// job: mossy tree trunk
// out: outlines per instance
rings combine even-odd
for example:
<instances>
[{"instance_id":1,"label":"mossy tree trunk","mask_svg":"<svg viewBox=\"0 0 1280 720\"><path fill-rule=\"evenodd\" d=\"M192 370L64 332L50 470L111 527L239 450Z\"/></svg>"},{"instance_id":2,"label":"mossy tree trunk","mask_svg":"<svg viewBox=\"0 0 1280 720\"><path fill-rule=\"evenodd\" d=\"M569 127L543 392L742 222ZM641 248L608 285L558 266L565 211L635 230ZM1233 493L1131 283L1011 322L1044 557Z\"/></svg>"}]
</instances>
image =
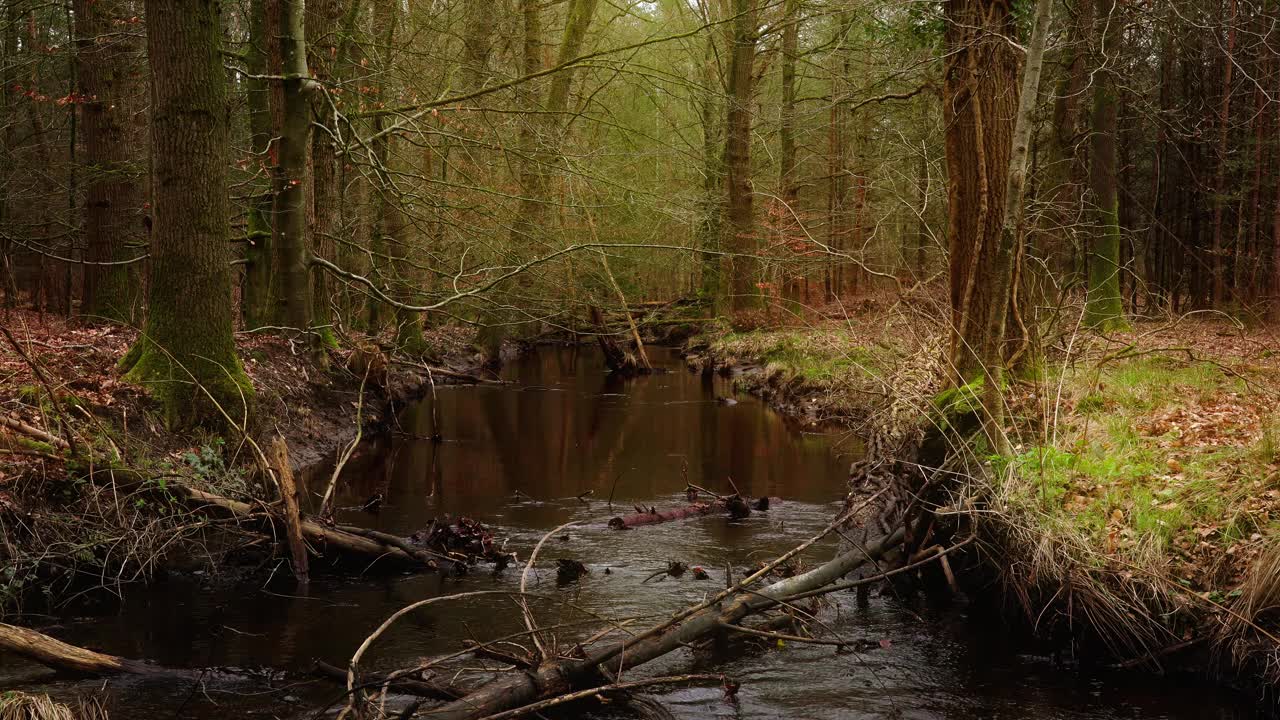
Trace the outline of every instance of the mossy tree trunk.
<instances>
[{"instance_id":1,"label":"mossy tree trunk","mask_svg":"<svg viewBox=\"0 0 1280 720\"><path fill-rule=\"evenodd\" d=\"M84 239L88 264L84 268L81 313L86 317L133 323L140 299L140 264L109 264L126 262L144 252L142 212L143 195L135 160L141 153L127 120L136 72L132 58L137 50L129 34L118 32L118 24L128 19L121 0L74 0L80 92L83 98L80 108L84 141Z\"/></svg>"},{"instance_id":2,"label":"mossy tree trunk","mask_svg":"<svg viewBox=\"0 0 1280 720\"><path fill-rule=\"evenodd\" d=\"M226 74L220 52L221 25L220 3L215 0L146 0L146 39L152 82L151 146L153 161L154 222L152 231L148 315L144 334L121 362L131 379L148 384L163 405L170 426L222 423L223 413L238 421L252 404L252 388L235 352L228 235L227 154L229 135Z\"/></svg>"},{"instance_id":3,"label":"mossy tree trunk","mask_svg":"<svg viewBox=\"0 0 1280 720\"><path fill-rule=\"evenodd\" d=\"M1124 326L1120 281L1121 265L1120 250L1121 238L1118 207L1116 148L1117 126L1116 81L1113 69L1105 69L1094 74L1090 145L1091 159L1089 177L1094 217L1093 234L1088 260L1088 292L1086 302L1085 323L1102 331ZM1099 53L1115 53L1118 49L1122 28L1116 0L1101 0L1096 24ZM1105 62L1105 55L1099 54L1099 66Z\"/></svg>"},{"instance_id":4,"label":"mossy tree trunk","mask_svg":"<svg viewBox=\"0 0 1280 720\"><path fill-rule=\"evenodd\" d=\"M1004 430L1003 374L1006 357L1003 347L1016 282L1015 263L1022 246L1023 199L1034 110L1036 106L1045 47L1052 14L1053 0L1037 0L1031 40L1027 50L1009 154L999 240L991 259L989 282L993 287L987 318L987 337L999 339L995 352L984 361L989 369L983 396L983 407L989 424L988 435L997 451L1005 455L1010 454L1010 445Z\"/></svg>"},{"instance_id":5,"label":"mossy tree trunk","mask_svg":"<svg viewBox=\"0 0 1280 720\"><path fill-rule=\"evenodd\" d=\"M282 70L282 124L277 143L274 188L272 249L272 292L273 320L277 325L304 330L310 329L313 303L310 282L311 245L308 235L306 203L310 178L308 164L312 127L311 91L315 87L307 68L304 9L302 0L277 0L280 53Z\"/></svg>"},{"instance_id":6,"label":"mossy tree trunk","mask_svg":"<svg viewBox=\"0 0 1280 720\"><path fill-rule=\"evenodd\" d=\"M722 284L721 225L723 206L724 171L723 160L723 110L720 91L723 85L723 77L718 60L715 33L709 31L706 35L705 53L702 65L705 90L701 95L699 109L703 135L703 172L702 203L698 228L698 245L704 252L701 267L701 293L711 305L711 314L716 313L723 299L724 290ZM709 22L709 14L703 21Z\"/></svg>"}]
</instances>

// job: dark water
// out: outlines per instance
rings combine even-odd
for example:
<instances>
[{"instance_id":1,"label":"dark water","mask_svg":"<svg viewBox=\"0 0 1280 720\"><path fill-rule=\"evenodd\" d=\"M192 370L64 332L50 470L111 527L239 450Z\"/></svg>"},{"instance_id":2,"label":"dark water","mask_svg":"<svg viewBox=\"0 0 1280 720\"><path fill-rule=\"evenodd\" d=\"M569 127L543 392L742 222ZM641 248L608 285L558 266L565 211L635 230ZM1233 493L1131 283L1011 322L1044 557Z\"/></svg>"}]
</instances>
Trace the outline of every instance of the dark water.
<instances>
[{"instance_id":1,"label":"dark water","mask_svg":"<svg viewBox=\"0 0 1280 720\"><path fill-rule=\"evenodd\" d=\"M804 432L748 397L731 406L716 399L732 395L727 383L683 373L677 359L659 350L658 357L675 372L626 381L607 377L597 352L547 348L510 366L507 387L447 388L403 416L397 437L372 446L349 464L340 504L354 508L378 492L386 498L378 516L347 509L342 520L405 535L441 514L468 515L500 527L522 560L547 531L565 522L578 522L544 545L532 591L549 597L534 604L535 615L565 644L596 630L591 617L632 618L638 628L723 586L726 563L739 569L783 551L824 526L838 507L845 471L857 444L838 435ZM644 669L644 674L723 670L743 684L736 701L726 701L718 687L665 692L659 697L678 718L1260 718L1249 699L1190 683L1066 671L1044 657L1023 654L989 621L971 620L961 608L943 610L876 597L863 609L847 596L823 615L831 630L846 639L887 640L888 649L837 655L829 648L789 645L712 658L681 651ZM209 577L175 580L129 594L117 612L106 617L65 618L54 633L70 642L179 667L259 667L285 671L265 680L214 678L203 686L131 680L53 682L38 668L0 656L0 687L48 691L56 695L103 690L120 718L309 717L339 694L336 685L312 680L304 673L317 657L340 666L386 616L410 602L456 592L516 589L519 567L497 576L482 570L462 578L412 574L364 579L321 577L301 593L281 566L272 579L237 583ZM489 639L524 629L507 595L493 595L433 605L402 620L373 647L365 667L396 668L458 648L465 638ZM637 504L679 503L686 482L726 490L730 477L743 493L786 498L768 513L735 524L715 515L618 533L601 526L604 520ZM672 559L705 567L713 579L673 578L642 582ZM552 564L560 557L585 562L591 572L577 583L557 588ZM819 563L831 550L819 546L806 559ZM438 431L445 441L437 446L424 439Z\"/></svg>"}]
</instances>

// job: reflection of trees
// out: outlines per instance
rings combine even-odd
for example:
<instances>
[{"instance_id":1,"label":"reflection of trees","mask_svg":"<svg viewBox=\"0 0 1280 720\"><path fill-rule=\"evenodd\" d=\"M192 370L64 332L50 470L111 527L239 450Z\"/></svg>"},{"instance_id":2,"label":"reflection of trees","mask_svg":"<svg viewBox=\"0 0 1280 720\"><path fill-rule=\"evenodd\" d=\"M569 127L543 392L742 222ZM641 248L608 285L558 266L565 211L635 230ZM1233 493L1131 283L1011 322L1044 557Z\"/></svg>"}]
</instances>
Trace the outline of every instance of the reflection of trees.
<instances>
[{"instance_id":1,"label":"reflection of trees","mask_svg":"<svg viewBox=\"0 0 1280 720\"><path fill-rule=\"evenodd\" d=\"M619 495L649 499L681 488L680 459L689 462L691 480L721 492L729 489L725 476L731 476L744 493L797 495L842 481L841 461L829 457L829 438L792 432L779 416L750 401L728 408L713 401L721 380L678 374L628 378L607 374L595 349L547 348L512 365L510 377L525 389L479 387L444 389L435 397L444 445L412 438L430 436L432 417L431 399L407 410L400 419L408 436L358 454L347 468L343 505L359 504L380 488L395 511L384 512L383 527L395 531L416 529L441 512L486 515L517 488L540 500L568 497L592 488L606 494L618 473L629 470L619 487ZM562 390L539 390L539 385L556 386Z\"/></svg>"}]
</instances>

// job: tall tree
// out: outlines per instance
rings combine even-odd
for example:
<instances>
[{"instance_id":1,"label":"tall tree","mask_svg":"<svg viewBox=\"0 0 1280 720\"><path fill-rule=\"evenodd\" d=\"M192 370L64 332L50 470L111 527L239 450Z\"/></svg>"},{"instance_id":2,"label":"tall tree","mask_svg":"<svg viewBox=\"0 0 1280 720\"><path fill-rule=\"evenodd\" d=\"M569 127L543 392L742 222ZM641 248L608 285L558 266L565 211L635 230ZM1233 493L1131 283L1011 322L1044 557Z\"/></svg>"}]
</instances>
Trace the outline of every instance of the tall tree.
<instances>
[{"instance_id":1,"label":"tall tree","mask_svg":"<svg viewBox=\"0 0 1280 720\"><path fill-rule=\"evenodd\" d=\"M250 23L249 44L246 54L246 102L250 135L251 167L269 178L268 157L276 130L272 110L273 89L267 78L278 71L271 61L278 34L275 27L278 19L277 0L251 0L248 10ZM249 201L245 242L245 266L241 297L241 313L245 326L253 329L271 322L272 234L272 216L273 192L269 185L256 183Z\"/></svg>"},{"instance_id":2,"label":"tall tree","mask_svg":"<svg viewBox=\"0 0 1280 720\"><path fill-rule=\"evenodd\" d=\"M127 117L136 83L135 55L137 50L127 29L126 4L120 0L75 0L74 8L79 65L81 127L84 141L84 203L83 208L85 251L81 313L86 316L126 322L134 322L141 286L139 275L141 265L132 263L144 250L142 211L143 198L137 163L140 153Z\"/></svg>"},{"instance_id":3,"label":"tall tree","mask_svg":"<svg viewBox=\"0 0 1280 720\"><path fill-rule=\"evenodd\" d=\"M698 64L702 86L697 95L697 109L702 132L702 155L700 204L696 229L698 246L703 252L700 276L700 292L715 310L723 298L723 260L721 243L724 187L724 117L722 95L724 77L719 60L716 32L707 32L703 41L701 58ZM709 26L713 15L710 1L699 2L700 21Z\"/></svg>"},{"instance_id":4,"label":"tall tree","mask_svg":"<svg viewBox=\"0 0 1280 720\"><path fill-rule=\"evenodd\" d=\"M235 352L228 234L227 153L229 134L226 73L222 63L220 3L215 0L146 0L146 30L152 92L151 141L154 204L148 312L144 333L121 363L131 379L147 383L164 406L167 422L174 426L221 421L223 413L237 421L252 402L253 390Z\"/></svg>"},{"instance_id":5,"label":"tall tree","mask_svg":"<svg viewBox=\"0 0 1280 720\"><path fill-rule=\"evenodd\" d=\"M337 149L335 138L339 130L337 117L331 109L329 100L317 88L311 95L313 120L318 128L312 135L309 214L311 246L315 254L332 262L337 260L335 237L338 230L339 208ZM312 0L306 4L307 67L318 85L333 81L336 73L340 71L337 55L339 44L338 33L344 2L340 0ZM328 327L332 318L327 278L324 269L314 265L311 279L312 293L312 321L325 344L334 343L332 331ZM359 0L347 0L347 4L358 5Z\"/></svg>"},{"instance_id":6,"label":"tall tree","mask_svg":"<svg viewBox=\"0 0 1280 720\"><path fill-rule=\"evenodd\" d=\"M757 251L754 222L751 150L752 106L754 89L754 66L758 28L755 0L732 0L733 35L726 92L725 173L726 201L725 248L729 253L729 277L730 307L736 311L758 305L759 291L754 285L759 279L759 263L754 257Z\"/></svg>"},{"instance_id":7,"label":"tall tree","mask_svg":"<svg viewBox=\"0 0 1280 720\"><path fill-rule=\"evenodd\" d=\"M1212 270L1213 274L1212 301L1214 307L1221 306L1226 297L1225 259L1223 216L1227 198L1226 178L1229 161L1228 149L1231 121L1230 115L1233 71L1236 62L1235 49L1237 36L1236 27L1238 0L1227 0L1228 11L1226 39L1222 64L1222 76L1220 106L1218 122L1218 139L1214 181L1213 209Z\"/></svg>"},{"instance_id":8,"label":"tall tree","mask_svg":"<svg viewBox=\"0 0 1280 720\"><path fill-rule=\"evenodd\" d=\"M992 360L1003 357L1004 335L994 335L995 327L988 321L998 301L995 285L985 281L987 269L999 263L1001 226L996 215L1005 204L1016 108L1019 58L1010 41L1016 37L1015 17L1009 0L952 0L946 4L946 63L943 104L949 195L948 241L952 331L949 357L956 382L964 383L981 377Z\"/></svg>"},{"instance_id":9,"label":"tall tree","mask_svg":"<svg viewBox=\"0 0 1280 720\"><path fill-rule=\"evenodd\" d=\"M275 0L279 14L278 35L282 75L282 121L275 154L272 250L272 288L273 320L284 327L309 330L313 305L310 283L311 244L308 237L307 204L309 185L309 157L312 129L311 95L316 86L308 71L303 0Z\"/></svg>"},{"instance_id":10,"label":"tall tree","mask_svg":"<svg viewBox=\"0 0 1280 720\"><path fill-rule=\"evenodd\" d=\"M1091 120L1090 147L1091 156L1089 179L1094 218L1092 243L1088 257L1088 277L1089 281L1085 321L1090 326L1105 330L1123 325L1123 306L1120 288L1121 260L1121 239L1117 184L1117 84L1113 64L1122 34L1122 24L1117 0L1100 0L1095 35L1097 39L1097 70L1094 74L1093 100Z\"/></svg>"},{"instance_id":11,"label":"tall tree","mask_svg":"<svg viewBox=\"0 0 1280 720\"><path fill-rule=\"evenodd\" d=\"M990 270L990 282L993 286L992 299L987 315L988 337L997 338L1002 342L1006 335L1006 325L1010 312L1010 301L1016 281L1014 264L1020 253L1022 239L1023 198L1032 125L1032 115L1036 106L1045 47L1052 15L1053 0L1037 0L1033 21L1032 37L1027 50L1011 144L999 241ZM988 434L998 452L1007 456L1011 450L1004 430L1004 397L1001 388L1005 357L1002 351L985 360L989 371L983 395L985 413L990 424Z\"/></svg>"}]
</instances>

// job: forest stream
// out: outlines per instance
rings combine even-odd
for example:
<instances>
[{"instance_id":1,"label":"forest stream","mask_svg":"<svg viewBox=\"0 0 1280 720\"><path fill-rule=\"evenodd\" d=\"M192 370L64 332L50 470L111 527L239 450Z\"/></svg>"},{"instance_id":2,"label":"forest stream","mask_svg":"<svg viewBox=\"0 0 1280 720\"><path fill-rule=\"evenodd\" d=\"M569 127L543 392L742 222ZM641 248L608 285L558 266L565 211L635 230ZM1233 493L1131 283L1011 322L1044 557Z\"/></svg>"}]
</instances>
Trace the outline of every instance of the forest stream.
<instances>
[{"instance_id":1,"label":"forest stream","mask_svg":"<svg viewBox=\"0 0 1280 720\"><path fill-rule=\"evenodd\" d=\"M339 520L408 536L443 514L472 517L494 527L523 562L544 533L566 522L578 523L549 540L538 560L534 591L556 595L578 609L561 616L551 604L534 607L542 624L570 623L588 613L653 620L724 586L726 562L739 569L777 555L824 527L839 510L847 469L859 446L848 434L805 430L751 397L735 396L728 380L689 374L672 351L654 348L653 360L670 371L626 380L608 374L596 347L540 349L508 365L503 386L445 387L401 415L399 432L374 442L345 468ZM864 608L845 592L823 618L839 637L865 640L856 652L835 653L830 647L789 644L715 654L674 653L643 672L724 672L742 685L734 698L715 686L654 692L676 718L1258 718L1252 698L1185 681L1077 668L1026 650L989 614L972 613L960 602L944 607L874 595ZM300 592L282 564L270 579L238 580L199 574L178 576L127 592L118 608L96 617L63 617L58 635L69 642L174 667L259 668L275 674L270 692L260 678L213 682L201 689L189 683L120 677L104 683L115 718L309 717L342 694L337 684L308 675L314 659L343 667L365 636L393 611L425 597L471 590L517 588L519 567L495 575L482 565L461 578L438 572L358 579L322 574ZM466 638L490 638L524 629L509 597L488 596L428 607L403 620L374 647L366 669L404 667L419 658L455 651ZM730 477L743 494L783 498L768 511L732 523L719 514L621 531L608 529L604 522L637 506L681 504L687 482L728 493ZM0 687L62 695L104 688L103 680L67 681L12 657L0 657ZM673 560L704 568L711 579L663 576L647 580ZM574 582L557 584L556 559L581 560L590 572ZM384 497L377 515L357 508L378 493ZM322 467L312 474L312 491L328 477ZM830 545L809 553L810 563L829 555ZM584 631L571 627L558 631L567 640Z\"/></svg>"}]
</instances>

